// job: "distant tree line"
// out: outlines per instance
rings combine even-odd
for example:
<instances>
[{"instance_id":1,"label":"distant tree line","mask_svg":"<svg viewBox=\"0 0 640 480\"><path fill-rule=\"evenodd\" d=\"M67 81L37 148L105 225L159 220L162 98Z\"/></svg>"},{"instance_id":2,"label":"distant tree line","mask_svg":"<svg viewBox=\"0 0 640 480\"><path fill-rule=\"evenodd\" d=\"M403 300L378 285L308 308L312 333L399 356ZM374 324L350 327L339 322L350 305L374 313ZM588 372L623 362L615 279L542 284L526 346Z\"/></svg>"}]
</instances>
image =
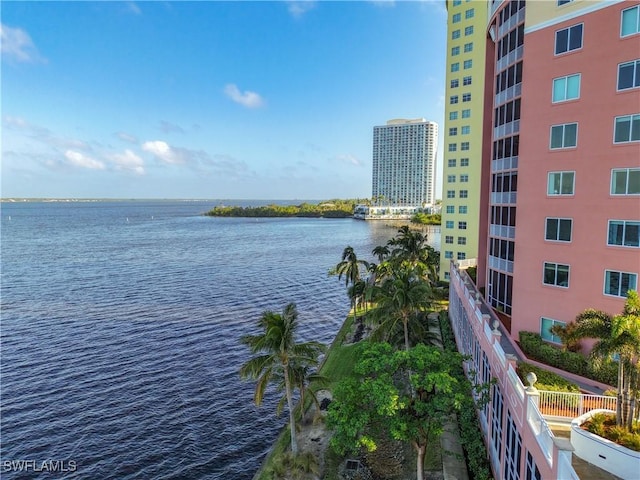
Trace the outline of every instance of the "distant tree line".
<instances>
[{"instance_id":1,"label":"distant tree line","mask_svg":"<svg viewBox=\"0 0 640 480\"><path fill-rule=\"evenodd\" d=\"M344 200L334 199L314 204L305 202L298 205L283 205L273 204L255 207L251 206L247 207L231 206L217 206L204 214L208 216L225 217L312 217L345 218L352 217L356 205L365 201L358 199L350 199Z\"/></svg>"}]
</instances>

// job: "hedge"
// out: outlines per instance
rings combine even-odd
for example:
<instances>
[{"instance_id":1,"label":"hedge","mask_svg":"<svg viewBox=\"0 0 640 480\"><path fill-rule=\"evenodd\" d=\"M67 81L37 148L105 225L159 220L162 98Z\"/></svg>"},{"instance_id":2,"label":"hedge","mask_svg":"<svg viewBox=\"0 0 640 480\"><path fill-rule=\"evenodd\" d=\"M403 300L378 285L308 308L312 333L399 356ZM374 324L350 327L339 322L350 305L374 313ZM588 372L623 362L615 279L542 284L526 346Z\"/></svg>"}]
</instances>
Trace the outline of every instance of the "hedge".
<instances>
[{"instance_id":1,"label":"hedge","mask_svg":"<svg viewBox=\"0 0 640 480\"><path fill-rule=\"evenodd\" d=\"M543 341L539 333L520 331L519 336L520 348L528 357L543 363L560 369L572 373L609 385L617 386L617 364L610 360L603 363L599 368L592 362L579 353L562 350L551 345Z\"/></svg>"}]
</instances>

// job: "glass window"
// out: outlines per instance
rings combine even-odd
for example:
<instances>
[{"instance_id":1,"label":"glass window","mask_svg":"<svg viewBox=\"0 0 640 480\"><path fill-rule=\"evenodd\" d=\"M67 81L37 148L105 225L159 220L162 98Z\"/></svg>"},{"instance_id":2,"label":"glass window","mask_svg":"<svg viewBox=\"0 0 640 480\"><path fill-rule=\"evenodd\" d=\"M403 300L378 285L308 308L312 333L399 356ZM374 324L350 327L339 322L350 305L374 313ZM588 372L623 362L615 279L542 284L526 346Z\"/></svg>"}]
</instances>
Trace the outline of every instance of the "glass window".
<instances>
[{"instance_id":1,"label":"glass window","mask_svg":"<svg viewBox=\"0 0 640 480\"><path fill-rule=\"evenodd\" d=\"M620 246L639 247L640 245L640 221L610 220L608 223L608 245Z\"/></svg>"},{"instance_id":2,"label":"glass window","mask_svg":"<svg viewBox=\"0 0 640 480\"><path fill-rule=\"evenodd\" d=\"M472 52L473 50L473 42L469 42L469 43L464 44L464 51L465 53Z\"/></svg>"},{"instance_id":3,"label":"glass window","mask_svg":"<svg viewBox=\"0 0 640 480\"><path fill-rule=\"evenodd\" d=\"M461 142L461 150L464 151L468 151L470 147L470 143L468 142Z\"/></svg>"},{"instance_id":4,"label":"glass window","mask_svg":"<svg viewBox=\"0 0 640 480\"><path fill-rule=\"evenodd\" d=\"M545 236L545 240L556 241L569 242L571 241L572 227L572 220L563 218L547 218L546 221Z\"/></svg>"},{"instance_id":5,"label":"glass window","mask_svg":"<svg viewBox=\"0 0 640 480\"><path fill-rule=\"evenodd\" d=\"M468 190L460 190L459 193L460 198L468 198Z\"/></svg>"},{"instance_id":6,"label":"glass window","mask_svg":"<svg viewBox=\"0 0 640 480\"><path fill-rule=\"evenodd\" d=\"M459 80L457 79L452 79L450 82L450 88L457 88L459 85Z\"/></svg>"},{"instance_id":7,"label":"glass window","mask_svg":"<svg viewBox=\"0 0 640 480\"><path fill-rule=\"evenodd\" d=\"M570 3L574 0L557 0L557 5L560 6L569 3Z\"/></svg>"},{"instance_id":8,"label":"glass window","mask_svg":"<svg viewBox=\"0 0 640 480\"><path fill-rule=\"evenodd\" d=\"M620 90L635 88L640 86L640 60L636 60L634 61L625 63L618 65L618 80L617 89Z\"/></svg>"},{"instance_id":9,"label":"glass window","mask_svg":"<svg viewBox=\"0 0 640 480\"><path fill-rule=\"evenodd\" d=\"M463 183L467 183L469 179L469 176L466 174L461 174L460 177L460 182Z\"/></svg>"},{"instance_id":10,"label":"glass window","mask_svg":"<svg viewBox=\"0 0 640 480\"><path fill-rule=\"evenodd\" d=\"M556 149L576 147L577 143L577 133L578 123L569 123L571 124L555 125L551 127L550 144L550 149Z\"/></svg>"},{"instance_id":11,"label":"glass window","mask_svg":"<svg viewBox=\"0 0 640 480\"><path fill-rule=\"evenodd\" d=\"M461 167L465 167L469 166L469 158L461 158L460 165Z\"/></svg>"},{"instance_id":12,"label":"glass window","mask_svg":"<svg viewBox=\"0 0 640 480\"><path fill-rule=\"evenodd\" d=\"M469 118L471 114L471 110L469 109L465 109L463 110L462 111L462 118Z\"/></svg>"},{"instance_id":13,"label":"glass window","mask_svg":"<svg viewBox=\"0 0 640 480\"><path fill-rule=\"evenodd\" d=\"M456 159L448 159L448 167L453 168L451 167L456 167Z\"/></svg>"},{"instance_id":14,"label":"glass window","mask_svg":"<svg viewBox=\"0 0 640 480\"><path fill-rule=\"evenodd\" d=\"M457 260L465 260L466 258L466 253L464 252L458 252L457 255Z\"/></svg>"},{"instance_id":15,"label":"glass window","mask_svg":"<svg viewBox=\"0 0 640 480\"><path fill-rule=\"evenodd\" d=\"M459 6L461 4L461 0L453 0L453 4L454 8L455 6Z\"/></svg>"},{"instance_id":16,"label":"glass window","mask_svg":"<svg viewBox=\"0 0 640 480\"><path fill-rule=\"evenodd\" d=\"M636 195L640 194L640 168L626 168L624 169L616 169L612 170L611 187L611 195Z\"/></svg>"},{"instance_id":17,"label":"glass window","mask_svg":"<svg viewBox=\"0 0 640 480\"><path fill-rule=\"evenodd\" d=\"M449 143L448 146L448 151L451 152L455 152L457 149L457 144L455 143Z\"/></svg>"},{"instance_id":18,"label":"glass window","mask_svg":"<svg viewBox=\"0 0 640 480\"><path fill-rule=\"evenodd\" d=\"M557 31L555 35L555 55L582 48L583 24L580 24Z\"/></svg>"},{"instance_id":19,"label":"glass window","mask_svg":"<svg viewBox=\"0 0 640 480\"><path fill-rule=\"evenodd\" d=\"M449 135L452 136L456 136L457 134L457 127L452 127L450 128L449 129Z\"/></svg>"},{"instance_id":20,"label":"glass window","mask_svg":"<svg viewBox=\"0 0 640 480\"><path fill-rule=\"evenodd\" d=\"M447 178L447 182L450 183L455 183L456 179L456 176L454 175L448 175Z\"/></svg>"},{"instance_id":21,"label":"glass window","mask_svg":"<svg viewBox=\"0 0 640 480\"><path fill-rule=\"evenodd\" d=\"M605 270L604 293L610 295L621 297L626 297L629 290L637 290L637 273L632 273L615 271Z\"/></svg>"},{"instance_id":22,"label":"glass window","mask_svg":"<svg viewBox=\"0 0 640 480\"><path fill-rule=\"evenodd\" d=\"M455 212L455 206L451 205L447 205L446 208L446 213L449 214L454 214Z\"/></svg>"},{"instance_id":23,"label":"glass window","mask_svg":"<svg viewBox=\"0 0 640 480\"><path fill-rule=\"evenodd\" d=\"M463 135L470 134L470 126L462 126L461 129L461 134Z\"/></svg>"},{"instance_id":24,"label":"glass window","mask_svg":"<svg viewBox=\"0 0 640 480\"><path fill-rule=\"evenodd\" d=\"M451 55L454 56L459 55L460 53L460 47L458 46L454 46L456 47L452 47L451 51Z\"/></svg>"},{"instance_id":25,"label":"glass window","mask_svg":"<svg viewBox=\"0 0 640 480\"><path fill-rule=\"evenodd\" d=\"M472 83L472 77L470 76L467 76L463 77L463 85L466 86L471 85Z\"/></svg>"},{"instance_id":26,"label":"glass window","mask_svg":"<svg viewBox=\"0 0 640 480\"><path fill-rule=\"evenodd\" d=\"M451 251L445 251L445 258L448 259L452 259L453 257L453 252Z\"/></svg>"},{"instance_id":27,"label":"glass window","mask_svg":"<svg viewBox=\"0 0 640 480\"><path fill-rule=\"evenodd\" d=\"M445 224L445 228L449 229L453 229L454 227L454 221L446 221Z\"/></svg>"},{"instance_id":28,"label":"glass window","mask_svg":"<svg viewBox=\"0 0 640 480\"><path fill-rule=\"evenodd\" d=\"M459 206L458 211L459 214L467 214L468 208L467 206Z\"/></svg>"},{"instance_id":29,"label":"glass window","mask_svg":"<svg viewBox=\"0 0 640 480\"><path fill-rule=\"evenodd\" d=\"M449 120L457 120L458 116L458 112L456 111L454 111L449 113Z\"/></svg>"},{"instance_id":30,"label":"glass window","mask_svg":"<svg viewBox=\"0 0 640 480\"><path fill-rule=\"evenodd\" d=\"M465 19L469 19L474 17L474 9L472 8L465 11Z\"/></svg>"},{"instance_id":31,"label":"glass window","mask_svg":"<svg viewBox=\"0 0 640 480\"><path fill-rule=\"evenodd\" d=\"M473 26L469 26L465 27L464 35L467 36L472 35L474 31L474 27Z\"/></svg>"},{"instance_id":32,"label":"glass window","mask_svg":"<svg viewBox=\"0 0 640 480\"><path fill-rule=\"evenodd\" d=\"M466 237L458 237L458 245L466 245Z\"/></svg>"},{"instance_id":33,"label":"glass window","mask_svg":"<svg viewBox=\"0 0 640 480\"><path fill-rule=\"evenodd\" d=\"M636 114L634 115L621 116L615 118L614 137L614 143L625 143L629 142L640 141L640 114Z\"/></svg>"},{"instance_id":34,"label":"glass window","mask_svg":"<svg viewBox=\"0 0 640 480\"><path fill-rule=\"evenodd\" d=\"M636 34L640 32L640 6L636 6L631 8L623 10L621 17L621 37Z\"/></svg>"},{"instance_id":35,"label":"glass window","mask_svg":"<svg viewBox=\"0 0 640 480\"><path fill-rule=\"evenodd\" d=\"M460 38L461 33L460 30L461 29L457 29L452 31L451 38L454 40Z\"/></svg>"},{"instance_id":36,"label":"glass window","mask_svg":"<svg viewBox=\"0 0 640 480\"><path fill-rule=\"evenodd\" d=\"M569 76L557 78L553 80L553 90L552 101L555 103L579 98L580 94L580 88L581 74L575 74Z\"/></svg>"},{"instance_id":37,"label":"glass window","mask_svg":"<svg viewBox=\"0 0 640 480\"><path fill-rule=\"evenodd\" d=\"M452 23L459 23L461 20L461 14L459 13L457 13L452 16Z\"/></svg>"},{"instance_id":38,"label":"glass window","mask_svg":"<svg viewBox=\"0 0 640 480\"><path fill-rule=\"evenodd\" d=\"M458 224L458 229L461 229L466 230L467 228L467 222L465 221L459 221Z\"/></svg>"},{"instance_id":39,"label":"glass window","mask_svg":"<svg viewBox=\"0 0 640 480\"><path fill-rule=\"evenodd\" d=\"M468 69L472 68L473 63L471 59L467 60L466 59L463 63L463 67L464 69Z\"/></svg>"},{"instance_id":40,"label":"glass window","mask_svg":"<svg viewBox=\"0 0 640 480\"><path fill-rule=\"evenodd\" d=\"M454 237L452 236L445 236L445 244L453 244Z\"/></svg>"},{"instance_id":41,"label":"glass window","mask_svg":"<svg viewBox=\"0 0 640 480\"><path fill-rule=\"evenodd\" d=\"M457 62L451 64L451 72L455 72L459 71L459 63Z\"/></svg>"},{"instance_id":42,"label":"glass window","mask_svg":"<svg viewBox=\"0 0 640 480\"><path fill-rule=\"evenodd\" d=\"M455 198L455 190L447 190L447 198L450 199Z\"/></svg>"},{"instance_id":43,"label":"glass window","mask_svg":"<svg viewBox=\"0 0 640 480\"><path fill-rule=\"evenodd\" d=\"M463 102L467 102L471 101L471 93L465 93L464 95L463 93L462 100Z\"/></svg>"},{"instance_id":44,"label":"glass window","mask_svg":"<svg viewBox=\"0 0 640 480\"><path fill-rule=\"evenodd\" d=\"M452 95L454 96L450 96L450 104L457 104L459 99L458 95Z\"/></svg>"},{"instance_id":45,"label":"glass window","mask_svg":"<svg viewBox=\"0 0 640 480\"><path fill-rule=\"evenodd\" d=\"M566 323L542 317L541 320L541 325L540 334L543 340L549 341L554 343L561 344L561 340L558 336L551 334L551 327L558 325L566 326Z\"/></svg>"},{"instance_id":46,"label":"glass window","mask_svg":"<svg viewBox=\"0 0 640 480\"><path fill-rule=\"evenodd\" d=\"M544 267L543 282L544 284L562 287L569 287L569 265L557 264L558 263L545 262Z\"/></svg>"},{"instance_id":47,"label":"glass window","mask_svg":"<svg viewBox=\"0 0 640 480\"><path fill-rule=\"evenodd\" d=\"M571 171L564 171L562 172L548 172L548 188L547 195L574 195L574 184L575 172Z\"/></svg>"}]
</instances>

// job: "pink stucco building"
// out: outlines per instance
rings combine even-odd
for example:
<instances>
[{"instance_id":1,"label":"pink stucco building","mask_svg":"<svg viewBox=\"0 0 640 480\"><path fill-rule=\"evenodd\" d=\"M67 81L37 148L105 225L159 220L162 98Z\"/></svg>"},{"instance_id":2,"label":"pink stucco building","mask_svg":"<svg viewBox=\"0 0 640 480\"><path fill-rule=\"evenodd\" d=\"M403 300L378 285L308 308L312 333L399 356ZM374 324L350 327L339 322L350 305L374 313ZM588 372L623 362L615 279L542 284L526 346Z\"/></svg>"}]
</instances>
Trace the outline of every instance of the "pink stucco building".
<instances>
[{"instance_id":1,"label":"pink stucco building","mask_svg":"<svg viewBox=\"0 0 640 480\"><path fill-rule=\"evenodd\" d=\"M520 331L538 332L550 343L560 343L549 331L554 324L570 322L587 307L618 314L623 308L627 290L637 290L640 260L640 1L548 0L544 1L494 0L487 2L486 50L481 179L480 214L476 286L453 262L450 272L450 315L459 349L472 357L467 369L480 383L494 379L489 403L479 413L495 477L509 479L578 478L571 466L571 447L553 436L539 412L533 396L515 376L516 353L521 354L516 343Z\"/></svg>"}]
</instances>

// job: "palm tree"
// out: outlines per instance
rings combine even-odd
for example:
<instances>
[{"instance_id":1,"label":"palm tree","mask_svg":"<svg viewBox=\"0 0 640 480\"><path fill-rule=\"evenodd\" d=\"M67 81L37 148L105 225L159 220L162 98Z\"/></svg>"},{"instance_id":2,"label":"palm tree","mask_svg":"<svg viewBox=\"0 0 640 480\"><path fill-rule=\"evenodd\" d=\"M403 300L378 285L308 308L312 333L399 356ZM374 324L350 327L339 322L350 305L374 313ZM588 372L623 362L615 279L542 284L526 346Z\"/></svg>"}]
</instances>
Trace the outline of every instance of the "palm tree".
<instances>
[{"instance_id":1,"label":"palm tree","mask_svg":"<svg viewBox=\"0 0 640 480\"><path fill-rule=\"evenodd\" d=\"M354 250L351 246L347 246L343 251L341 261L330 272L330 274L337 274L339 279L340 280L344 274L345 280L345 286L354 285L361 280L360 269L361 267L367 270L369 266L369 263L363 260L358 259ZM355 312L355 306L356 300L355 296L351 295L351 305Z\"/></svg>"},{"instance_id":2,"label":"palm tree","mask_svg":"<svg viewBox=\"0 0 640 480\"><path fill-rule=\"evenodd\" d=\"M386 246L377 246L372 250L372 254L376 256L378 259L379 263L381 263L389 256L390 252L388 245L384 245Z\"/></svg>"},{"instance_id":3,"label":"palm tree","mask_svg":"<svg viewBox=\"0 0 640 480\"><path fill-rule=\"evenodd\" d=\"M360 279L360 269L361 265L365 270L368 268L368 262L358 259L354 250L351 246L347 246L343 251L341 261L336 266L332 273L337 274L340 280L344 274L345 278L345 286L353 284Z\"/></svg>"},{"instance_id":4,"label":"palm tree","mask_svg":"<svg viewBox=\"0 0 640 480\"><path fill-rule=\"evenodd\" d=\"M300 405L303 410L305 407L305 399L307 395L311 398L316 408L316 414L320 411L320 404L317 398L316 393L311 387L311 383L317 386L326 386L329 382L329 378L319 373L316 368L320 362L317 357L312 361L303 363L298 361L289 364L290 383L297 388L300 393ZM281 399L277 407L277 413L280 414L287 400L285 394ZM279 379L278 390L285 390L286 386L284 379L284 375Z\"/></svg>"},{"instance_id":5,"label":"palm tree","mask_svg":"<svg viewBox=\"0 0 640 480\"><path fill-rule=\"evenodd\" d=\"M388 241L387 245L390 249L390 257L393 262L407 262L412 268L421 268L421 273L433 286L437 281L437 271L439 264L439 253L427 243L427 236L418 231L411 230L406 224L398 230L398 235Z\"/></svg>"},{"instance_id":6,"label":"palm tree","mask_svg":"<svg viewBox=\"0 0 640 480\"><path fill-rule=\"evenodd\" d=\"M405 350L410 350L410 333L409 328L411 323L419 319L423 311L431 307L433 298L433 293L428 283L421 279L414 269L410 269L405 266L394 267L384 261L389 269L379 285L374 285L369 288L367 295L377 306L368 313L368 318L376 324L373 334L373 338L391 339L402 324L404 343Z\"/></svg>"},{"instance_id":7,"label":"palm tree","mask_svg":"<svg viewBox=\"0 0 640 480\"><path fill-rule=\"evenodd\" d=\"M251 352L255 356L242 365L240 372L241 378L248 378L257 379L254 395L254 401L257 406L261 405L267 385L273 382L277 382L278 378L284 378L285 392L289 413L292 453L297 455L296 426L293 405L293 394L292 375L290 371L290 365L312 363L317 360L318 354L324 350L324 346L318 342L296 343L295 335L298 324L298 313L294 303L290 303L284 309L282 314L271 311L265 311L257 322L257 327L263 332L256 335L246 335L241 338L241 342L249 347Z\"/></svg>"},{"instance_id":8,"label":"palm tree","mask_svg":"<svg viewBox=\"0 0 640 480\"><path fill-rule=\"evenodd\" d=\"M622 313L614 316L607 313L593 309L588 309L578 315L575 322L566 326L564 332L570 342L586 338L598 339L590 354L592 361L597 362L614 357L618 357L618 369L617 404L616 419L617 425L630 429L635 415L638 392L640 385L638 375L640 367L640 303L637 292L630 289Z\"/></svg>"}]
</instances>

